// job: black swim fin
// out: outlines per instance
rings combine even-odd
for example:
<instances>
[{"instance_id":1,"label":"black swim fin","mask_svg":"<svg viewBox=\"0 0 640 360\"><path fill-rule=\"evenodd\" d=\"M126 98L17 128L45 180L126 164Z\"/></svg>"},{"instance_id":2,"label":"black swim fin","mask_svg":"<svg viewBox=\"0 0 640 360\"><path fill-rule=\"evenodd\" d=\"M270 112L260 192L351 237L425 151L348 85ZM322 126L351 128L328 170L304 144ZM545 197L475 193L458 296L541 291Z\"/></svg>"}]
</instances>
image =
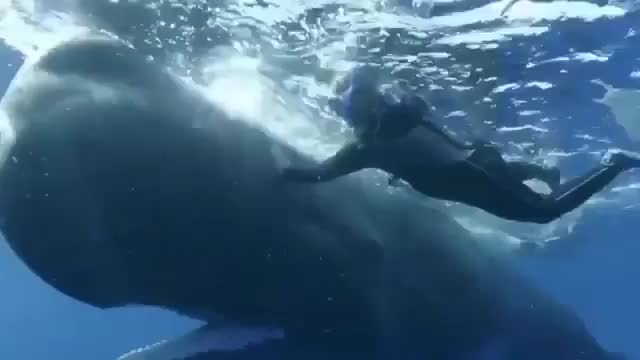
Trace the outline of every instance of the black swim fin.
<instances>
[{"instance_id":1,"label":"black swim fin","mask_svg":"<svg viewBox=\"0 0 640 360\"><path fill-rule=\"evenodd\" d=\"M625 170L637 168L640 168L640 154L634 152L618 149L613 149L608 151L604 156L602 162L605 165L617 165L622 166Z\"/></svg>"},{"instance_id":2,"label":"black swim fin","mask_svg":"<svg viewBox=\"0 0 640 360\"><path fill-rule=\"evenodd\" d=\"M507 3L507 4L500 13L500 17L505 16L505 15L519 0L512 0Z\"/></svg>"}]
</instances>

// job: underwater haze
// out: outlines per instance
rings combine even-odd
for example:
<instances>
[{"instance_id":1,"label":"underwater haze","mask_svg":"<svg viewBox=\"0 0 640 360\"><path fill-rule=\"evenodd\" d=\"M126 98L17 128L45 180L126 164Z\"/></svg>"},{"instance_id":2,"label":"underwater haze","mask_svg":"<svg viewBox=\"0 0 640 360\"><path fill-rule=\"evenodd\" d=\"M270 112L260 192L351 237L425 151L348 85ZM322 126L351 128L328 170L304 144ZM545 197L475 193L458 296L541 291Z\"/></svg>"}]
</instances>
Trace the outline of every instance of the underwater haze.
<instances>
[{"instance_id":1,"label":"underwater haze","mask_svg":"<svg viewBox=\"0 0 640 360\"><path fill-rule=\"evenodd\" d=\"M415 1L334 0L212 1L200 0L8 0L0 4L0 87L5 91L24 62L32 63L53 47L88 32L102 31L126 42L156 64L204 90L219 107L244 118L256 119L275 136L317 160L332 154L349 136L344 124L327 107L333 81L359 63L377 64L388 77L404 79L415 92L428 97L437 109L437 122L465 137L484 137L499 144L508 158L558 165L566 178L582 172L611 147L640 151L640 7L636 1L518 1L503 17L499 14L509 1L461 0ZM557 302L572 306L604 348L640 360L640 297L637 226L640 219L640 172L634 170L579 209L547 225L509 222L463 205L425 199L433 207L445 212L495 249L506 253L522 247L531 251L515 251L514 266L549 293ZM0 246L0 321L0 359L23 360L113 360L128 351L188 332L201 323L164 310L138 307L102 310L82 303L55 290L30 271L3 241ZM281 91L282 103L264 94L273 83ZM366 180L379 185L387 180L372 170Z\"/></svg>"}]
</instances>

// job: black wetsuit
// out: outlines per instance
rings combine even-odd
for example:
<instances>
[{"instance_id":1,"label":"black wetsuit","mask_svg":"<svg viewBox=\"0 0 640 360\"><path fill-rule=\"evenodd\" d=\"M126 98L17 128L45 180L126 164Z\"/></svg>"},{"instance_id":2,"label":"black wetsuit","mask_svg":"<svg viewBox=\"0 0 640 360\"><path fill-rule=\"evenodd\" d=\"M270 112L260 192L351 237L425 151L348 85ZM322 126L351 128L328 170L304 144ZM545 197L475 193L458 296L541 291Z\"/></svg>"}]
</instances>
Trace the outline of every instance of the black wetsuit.
<instances>
[{"instance_id":1,"label":"black wetsuit","mask_svg":"<svg viewBox=\"0 0 640 360\"><path fill-rule=\"evenodd\" d=\"M496 148L481 142L465 144L456 140L425 118L427 111L418 97L385 106L378 121L372 121L370 127L362 131L358 140L346 145L333 156L313 168L283 168L282 175L289 181L302 183L323 182L367 168L378 168L406 181L416 190L428 196L440 199L458 202L477 207L502 218L524 222L547 223L575 209L608 184L619 174L628 169L640 166L640 160L619 156L614 158L611 164L598 166L582 176L561 184L559 170L525 162L507 162ZM552 190L550 196L535 192L522 182L531 179L538 179L547 183ZM441 152L448 156L456 151L460 153L451 161L440 163L438 157ZM441 141L440 145L433 145L435 155L423 154L424 149L433 143L435 139ZM452 149L439 149L448 146L443 144L448 144ZM421 160L431 155L431 159Z\"/></svg>"}]
</instances>

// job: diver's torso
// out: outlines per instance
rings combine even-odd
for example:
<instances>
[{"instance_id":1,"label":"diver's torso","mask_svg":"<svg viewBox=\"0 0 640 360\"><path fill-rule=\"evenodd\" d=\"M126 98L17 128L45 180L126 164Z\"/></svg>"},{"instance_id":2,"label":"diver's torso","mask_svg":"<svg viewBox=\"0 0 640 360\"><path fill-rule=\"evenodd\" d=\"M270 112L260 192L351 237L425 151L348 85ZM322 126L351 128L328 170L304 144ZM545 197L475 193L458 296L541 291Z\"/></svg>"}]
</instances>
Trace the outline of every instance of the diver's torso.
<instances>
[{"instance_id":1,"label":"diver's torso","mask_svg":"<svg viewBox=\"0 0 640 360\"><path fill-rule=\"evenodd\" d=\"M379 142L372 146L372 158L374 158L375 166L406 181L417 191L434 198L453 201L458 201L460 184L457 184L461 179L458 173L461 168L460 164L464 162L471 154L473 150L464 150L456 148L440 135L421 126L412 130L407 136L389 141Z\"/></svg>"},{"instance_id":2,"label":"diver's torso","mask_svg":"<svg viewBox=\"0 0 640 360\"><path fill-rule=\"evenodd\" d=\"M374 156L380 164L380 167L401 176L405 173L426 172L451 165L467 159L471 152L470 150L462 150L455 147L451 144L442 136L422 126L418 126L410 131L406 136L390 140L378 142L371 146Z\"/></svg>"}]
</instances>

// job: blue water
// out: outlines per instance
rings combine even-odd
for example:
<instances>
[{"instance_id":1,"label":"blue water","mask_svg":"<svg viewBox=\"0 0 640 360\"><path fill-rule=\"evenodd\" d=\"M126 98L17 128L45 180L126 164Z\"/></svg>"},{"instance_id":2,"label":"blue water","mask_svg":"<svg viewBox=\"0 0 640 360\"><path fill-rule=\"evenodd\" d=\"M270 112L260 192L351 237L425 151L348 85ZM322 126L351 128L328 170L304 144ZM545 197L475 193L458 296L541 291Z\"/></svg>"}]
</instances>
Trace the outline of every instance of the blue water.
<instances>
[{"instance_id":1,"label":"blue water","mask_svg":"<svg viewBox=\"0 0 640 360\"><path fill-rule=\"evenodd\" d=\"M637 211L623 214L600 214L587 219L565 243L558 246L550 257L546 259L537 258L525 262L524 266L536 281L553 294L562 302L573 306L588 325L594 335L610 348L617 349L630 355L632 359L640 359L640 345L637 340L638 322L640 318L640 290L635 279L640 275L640 265L636 257L640 248L637 238L636 224L640 215Z\"/></svg>"},{"instance_id":2,"label":"blue water","mask_svg":"<svg viewBox=\"0 0 640 360\"><path fill-rule=\"evenodd\" d=\"M640 69L640 41L638 37L625 37L632 28L640 29L640 13L636 12L614 20L597 20L587 25L580 21L570 20L551 24L551 31L525 42L512 41L495 52L497 84L518 81L547 81L557 86L545 91L535 88L526 88L502 93L495 98L500 123L505 126L519 126L511 99L539 97L543 99L530 108L563 119L570 117L572 121L559 121L552 125L554 145L567 151L579 148L584 143L574 136L577 128L597 137L606 137L618 146L632 148L637 145L630 140L623 128L613 121L611 112L606 106L594 103L592 99L604 95L603 89L590 82L595 76L616 87L640 88L640 81L629 76L631 72ZM198 323L164 311L137 308L104 311L84 305L57 292L34 276L2 242L0 246L0 359L23 360L61 359L70 360L104 360L112 359L133 348L184 332ZM588 212L571 235L551 246L544 255L519 260L519 265L538 283L554 295L558 300L575 308L598 339L608 348L628 354L631 359L640 359L639 325L640 321L640 264L637 260L640 249L637 233L640 210L614 210ZM566 55L568 47L582 53L604 48L609 45L616 46L607 62L588 62L552 63L527 69L522 65L530 61L534 53L545 51L545 59ZM0 88L5 89L22 59L4 47L0 52ZM562 169L570 175L588 164L587 159L573 161ZM559 77L558 68L571 69Z\"/></svg>"}]
</instances>

